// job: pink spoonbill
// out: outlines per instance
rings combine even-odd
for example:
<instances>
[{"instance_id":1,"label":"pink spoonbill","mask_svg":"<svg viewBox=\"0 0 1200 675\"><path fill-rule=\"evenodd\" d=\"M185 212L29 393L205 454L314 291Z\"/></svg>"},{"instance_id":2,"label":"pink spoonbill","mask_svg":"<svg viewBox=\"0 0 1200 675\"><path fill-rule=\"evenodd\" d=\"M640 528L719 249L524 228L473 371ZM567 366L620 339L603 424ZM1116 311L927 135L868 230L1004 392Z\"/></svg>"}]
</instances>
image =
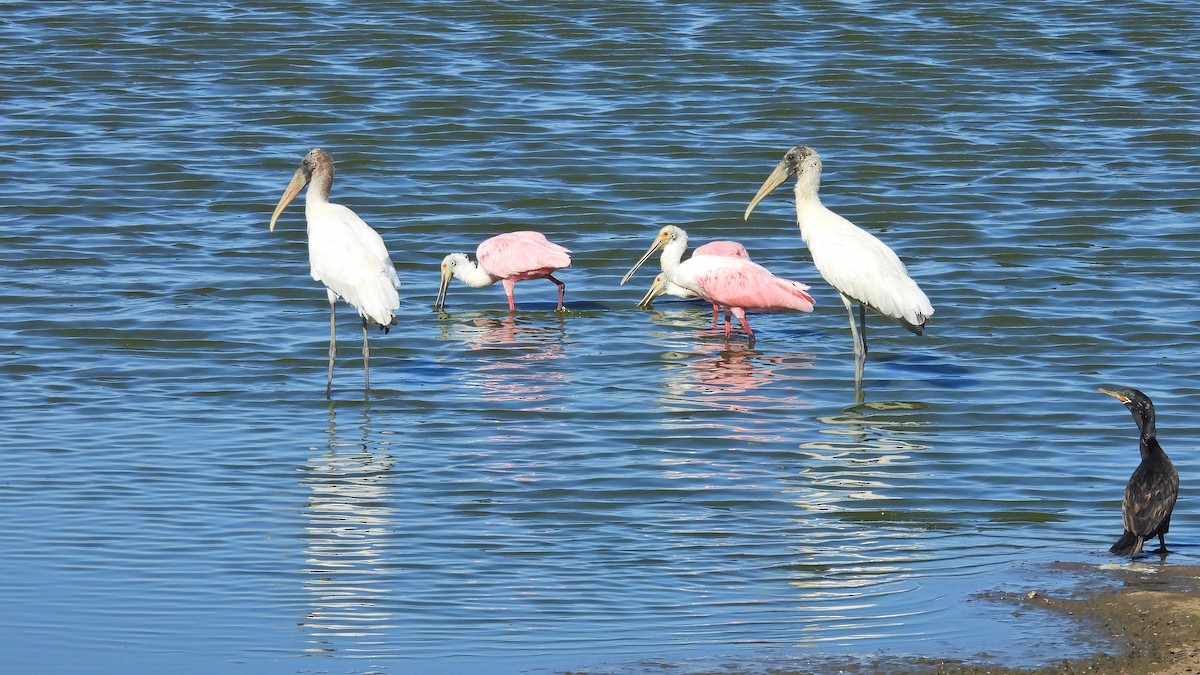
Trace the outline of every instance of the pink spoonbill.
<instances>
[{"instance_id":1,"label":"pink spoonbill","mask_svg":"<svg viewBox=\"0 0 1200 675\"><path fill-rule=\"evenodd\" d=\"M666 280L689 291L707 301L726 309L725 332L727 339L731 333L731 315L737 317L751 344L756 341L745 315L746 310L769 311L784 309L811 312L814 306L813 298L807 293L808 285L778 277L765 268L751 261L734 257L710 255L694 255L686 261L681 260L687 244L687 234L683 229L673 225L667 225L660 229L649 249L621 280L623 285L640 266L658 251L662 250L660 262Z\"/></svg>"},{"instance_id":2,"label":"pink spoonbill","mask_svg":"<svg viewBox=\"0 0 1200 675\"><path fill-rule=\"evenodd\" d=\"M311 277L325 285L330 306L330 323L329 358L326 394L330 397L336 348L335 306L339 296L356 309L362 319L363 333L362 349L365 387L369 388L369 363L368 322L376 323L385 333L397 322L396 315L400 302L398 291L400 282L381 236L350 209L328 201L334 174L334 164L330 156L318 147L306 153L271 216L269 231L273 230L278 219L288 204L308 185L305 207Z\"/></svg>"},{"instance_id":3,"label":"pink spoonbill","mask_svg":"<svg viewBox=\"0 0 1200 675\"><path fill-rule=\"evenodd\" d=\"M534 231L519 231L494 236L482 242L476 249L477 262L472 262L465 253L453 253L446 256L441 263L441 281L434 308L444 307L448 287L453 277L474 288L483 288L501 280L506 293L510 312L515 311L514 286L517 281L546 278L558 287L558 301L556 311L563 311L565 285L553 276L553 272L569 266L571 262L570 251L564 247L551 242L541 233Z\"/></svg>"},{"instance_id":4,"label":"pink spoonbill","mask_svg":"<svg viewBox=\"0 0 1200 675\"><path fill-rule=\"evenodd\" d=\"M665 274L661 273L655 277L650 290L637 306L647 308L651 306L655 298L665 294L684 299L689 299L699 297L695 293L671 282L667 279ZM698 246L691 255L711 255L731 257L750 260L748 252L744 246L738 242L727 240L717 240ZM719 306L713 303L713 325L715 328L719 312Z\"/></svg>"},{"instance_id":5,"label":"pink spoonbill","mask_svg":"<svg viewBox=\"0 0 1200 675\"><path fill-rule=\"evenodd\" d=\"M869 308L895 321L917 335L921 335L935 312L927 296L909 276L906 267L893 250L876 237L824 206L818 195L822 164L817 152L808 146L795 146L788 151L751 200L744 213L747 220L755 206L767 195L789 178L795 176L795 210L801 237L809 249L818 272L840 295L849 315L856 360L856 382L860 382L867 352L865 308ZM861 333L856 323L853 305L857 301Z\"/></svg>"}]
</instances>

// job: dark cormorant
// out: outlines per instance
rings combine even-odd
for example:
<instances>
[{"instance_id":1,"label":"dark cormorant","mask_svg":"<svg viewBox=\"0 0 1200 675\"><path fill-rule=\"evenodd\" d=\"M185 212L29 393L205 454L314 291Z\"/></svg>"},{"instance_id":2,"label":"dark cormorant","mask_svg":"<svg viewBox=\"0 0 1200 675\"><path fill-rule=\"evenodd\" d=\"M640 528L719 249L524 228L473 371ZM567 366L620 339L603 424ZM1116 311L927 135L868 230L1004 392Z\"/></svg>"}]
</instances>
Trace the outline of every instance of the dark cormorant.
<instances>
[{"instance_id":1,"label":"dark cormorant","mask_svg":"<svg viewBox=\"0 0 1200 675\"><path fill-rule=\"evenodd\" d=\"M1164 536L1169 530L1170 519L1178 496L1178 473L1156 438L1154 407L1150 399L1139 390L1128 388L1113 390L1100 388L1100 392L1114 397L1123 402L1133 415L1139 429L1141 462L1132 474L1126 487L1122 506L1124 534L1110 549L1111 554L1135 556L1142 551L1144 540L1158 536L1160 548L1153 553L1167 554Z\"/></svg>"}]
</instances>

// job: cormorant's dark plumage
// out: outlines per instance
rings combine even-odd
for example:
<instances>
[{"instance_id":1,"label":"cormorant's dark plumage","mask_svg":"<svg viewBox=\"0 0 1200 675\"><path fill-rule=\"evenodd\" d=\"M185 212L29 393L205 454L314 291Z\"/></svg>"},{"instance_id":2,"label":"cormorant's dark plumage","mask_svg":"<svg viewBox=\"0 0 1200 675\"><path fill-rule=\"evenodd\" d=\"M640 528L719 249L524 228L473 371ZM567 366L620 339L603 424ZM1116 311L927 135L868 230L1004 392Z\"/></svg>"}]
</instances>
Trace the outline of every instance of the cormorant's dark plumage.
<instances>
[{"instance_id":1,"label":"cormorant's dark plumage","mask_svg":"<svg viewBox=\"0 0 1200 675\"><path fill-rule=\"evenodd\" d=\"M1141 462L1131 476L1126 488L1122 506L1124 534L1110 549L1111 554L1134 557L1143 549L1144 540L1158 536L1160 548L1156 553L1167 554L1164 535L1169 531L1170 520L1178 495L1179 481L1177 471L1157 441L1155 425L1155 412L1151 399L1136 389L1126 388L1111 390L1100 388L1100 392L1117 398L1131 411L1139 428Z\"/></svg>"}]
</instances>

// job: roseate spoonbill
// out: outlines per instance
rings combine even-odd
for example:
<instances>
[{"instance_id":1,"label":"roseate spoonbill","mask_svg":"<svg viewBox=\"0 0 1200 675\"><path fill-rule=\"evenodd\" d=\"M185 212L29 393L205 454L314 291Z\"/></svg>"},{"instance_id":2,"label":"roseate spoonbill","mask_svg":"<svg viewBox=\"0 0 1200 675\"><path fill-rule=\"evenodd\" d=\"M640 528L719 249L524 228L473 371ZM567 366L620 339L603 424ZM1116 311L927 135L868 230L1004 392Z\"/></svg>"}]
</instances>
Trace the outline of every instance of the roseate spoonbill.
<instances>
[{"instance_id":1,"label":"roseate spoonbill","mask_svg":"<svg viewBox=\"0 0 1200 675\"><path fill-rule=\"evenodd\" d=\"M680 262L687 245L687 233L673 224L661 228L650 248L622 279L622 285L657 251L662 250L660 261L666 280L690 291L707 301L725 308L725 332L727 339L731 333L731 315L737 317L752 346L756 338L745 317L745 310L765 310L790 309L807 312L812 311L814 304L807 285L778 277L762 266L748 260L725 256L699 255Z\"/></svg>"},{"instance_id":2,"label":"roseate spoonbill","mask_svg":"<svg viewBox=\"0 0 1200 675\"><path fill-rule=\"evenodd\" d=\"M685 299L689 299L698 297L695 293L671 282L667 279L665 274L660 273L653 282L650 290L636 306L650 308L655 298L665 294ZM732 257L750 260L750 256L744 246L738 242L727 240L717 240L698 246L691 255L712 255ZM715 328L719 312L719 306L713 303L713 325Z\"/></svg>"},{"instance_id":3,"label":"roseate spoonbill","mask_svg":"<svg viewBox=\"0 0 1200 675\"><path fill-rule=\"evenodd\" d=\"M400 283L382 237L349 208L328 201L334 174L333 158L319 148L314 148L305 155L274 211L268 228L272 232L279 217L289 203L311 182L306 195L305 212L311 277L325 285L330 306L330 323L329 358L326 395L330 398L336 347L335 305L339 296L356 309L363 320L363 362L365 387L369 388L369 364L368 321L375 323L386 333L397 322L396 315L400 302L398 291Z\"/></svg>"},{"instance_id":4,"label":"roseate spoonbill","mask_svg":"<svg viewBox=\"0 0 1200 675\"><path fill-rule=\"evenodd\" d=\"M1178 473L1156 438L1154 406L1148 396L1135 389L1125 388L1110 390L1100 387L1099 392L1115 397L1125 405L1133 415L1140 433L1139 446L1141 461L1131 476L1125 490L1122 506L1124 534L1109 550L1113 554L1132 557L1141 552L1145 540L1157 536L1161 547L1153 553L1164 555L1169 552L1165 544L1165 534L1169 531L1170 519L1178 497L1179 483Z\"/></svg>"},{"instance_id":5,"label":"roseate spoonbill","mask_svg":"<svg viewBox=\"0 0 1200 675\"><path fill-rule=\"evenodd\" d=\"M486 287L498 281L502 282L508 299L509 311L515 311L513 292L516 281L545 278L558 286L558 301L556 311L563 311L565 285L553 276L553 272L570 266L570 250L551 242L538 231L519 231L494 236L481 243L476 250L477 263L471 261L465 253L448 254L441 263L441 282L434 308L443 308L451 277L456 278L472 288Z\"/></svg>"},{"instance_id":6,"label":"roseate spoonbill","mask_svg":"<svg viewBox=\"0 0 1200 675\"><path fill-rule=\"evenodd\" d=\"M712 255L732 257L750 260L748 252L742 244L728 240L717 240L700 246L693 251L692 255ZM648 306L652 303L653 299L665 294L684 299L690 299L698 297L695 293L674 284L664 278L664 282L657 293L648 296L651 300L643 302L638 306Z\"/></svg>"},{"instance_id":7,"label":"roseate spoonbill","mask_svg":"<svg viewBox=\"0 0 1200 675\"><path fill-rule=\"evenodd\" d=\"M925 294L909 276L904 264L890 248L876 237L825 207L818 196L822 160L816 151L806 146L797 146L790 149L759 189L744 212L744 219L748 219L755 206L768 194L792 176L796 175L795 206L801 237L810 250L815 266L823 278L838 291L849 315L856 360L856 382L860 382L867 352L865 307L896 321L919 336L931 319L934 310ZM853 302L859 303L860 331L856 324Z\"/></svg>"}]
</instances>

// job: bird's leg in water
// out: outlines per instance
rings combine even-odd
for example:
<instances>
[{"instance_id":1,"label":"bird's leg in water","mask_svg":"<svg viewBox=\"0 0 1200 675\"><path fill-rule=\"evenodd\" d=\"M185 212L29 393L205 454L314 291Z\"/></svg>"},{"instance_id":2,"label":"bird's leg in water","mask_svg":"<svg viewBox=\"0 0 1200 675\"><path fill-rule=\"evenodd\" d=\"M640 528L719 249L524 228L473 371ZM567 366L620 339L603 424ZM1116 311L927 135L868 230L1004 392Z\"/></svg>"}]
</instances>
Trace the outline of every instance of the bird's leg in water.
<instances>
[{"instance_id":1,"label":"bird's leg in water","mask_svg":"<svg viewBox=\"0 0 1200 675\"><path fill-rule=\"evenodd\" d=\"M328 369L326 394L327 398L331 398L331 391L333 371L336 349L336 321L335 317L336 297L330 291L330 304L331 310L329 347L328 354L329 358Z\"/></svg>"},{"instance_id":2,"label":"bird's leg in water","mask_svg":"<svg viewBox=\"0 0 1200 675\"><path fill-rule=\"evenodd\" d=\"M713 303L713 311L712 326L714 329L717 328L719 315L719 305Z\"/></svg>"},{"instance_id":3,"label":"bird's leg in water","mask_svg":"<svg viewBox=\"0 0 1200 675\"><path fill-rule=\"evenodd\" d=\"M558 301L556 311L560 312L564 311L565 284L551 275L547 275L546 278L558 286Z\"/></svg>"},{"instance_id":4,"label":"bird's leg in water","mask_svg":"<svg viewBox=\"0 0 1200 675\"><path fill-rule=\"evenodd\" d=\"M860 335L852 302L852 300L842 293L841 298L848 312L855 354L855 383L861 382L866 356L865 341Z\"/></svg>"},{"instance_id":5,"label":"bird's leg in water","mask_svg":"<svg viewBox=\"0 0 1200 675\"><path fill-rule=\"evenodd\" d=\"M731 313L729 309L726 309L725 316L724 332L727 342L730 338L731 334Z\"/></svg>"},{"instance_id":6,"label":"bird's leg in water","mask_svg":"<svg viewBox=\"0 0 1200 675\"><path fill-rule=\"evenodd\" d=\"M859 303L859 312L860 332L864 356L868 353L867 340L867 325L865 307L862 303Z\"/></svg>"},{"instance_id":7,"label":"bird's leg in water","mask_svg":"<svg viewBox=\"0 0 1200 675\"><path fill-rule=\"evenodd\" d=\"M364 378L364 391L369 390L369 348L367 319L362 317L363 337L363 345L362 350L363 356Z\"/></svg>"},{"instance_id":8,"label":"bird's leg in water","mask_svg":"<svg viewBox=\"0 0 1200 675\"><path fill-rule=\"evenodd\" d=\"M1165 537L1161 533L1158 537L1160 545L1159 549L1158 549L1150 553L1164 556L1170 553L1165 544Z\"/></svg>"},{"instance_id":9,"label":"bird's leg in water","mask_svg":"<svg viewBox=\"0 0 1200 675\"><path fill-rule=\"evenodd\" d=\"M515 312L515 306L514 293L515 281L508 279L503 279L502 284L506 293L510 312Z\"/></svg>"},{"instance_id":10,"label":"bird's leg in water","mask_svg":"<svg viewBox=\"0 0 1200 675\"><path fill-rule=\"evenodd\" d=\"M741 324L748 337L748 346L753 347L756 340L755 336L746 319L744 313L737 316Z\"/></svg>"},{"instance_id":11,"label":"bird's leg in water","mask_svg":"<svg viewBox=\"0 0 1200 675\"><path fill-rule=\"evenodd\" d=\"M865 338L860 333L853 306L853 301L843 294L841 298L848 312L856 360L865 360Z\"/></svg>"}]
</instances>

